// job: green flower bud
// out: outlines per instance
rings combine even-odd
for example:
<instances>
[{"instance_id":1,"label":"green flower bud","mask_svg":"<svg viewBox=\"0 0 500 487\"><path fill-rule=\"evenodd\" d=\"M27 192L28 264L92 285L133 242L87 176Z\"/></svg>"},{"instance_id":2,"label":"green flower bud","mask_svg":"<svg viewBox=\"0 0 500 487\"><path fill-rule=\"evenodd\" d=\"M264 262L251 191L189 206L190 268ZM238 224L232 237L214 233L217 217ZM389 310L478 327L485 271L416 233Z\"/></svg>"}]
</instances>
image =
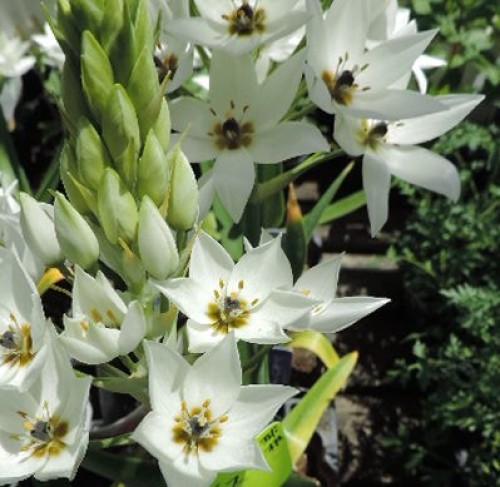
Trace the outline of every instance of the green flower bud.
<instances>
[{"instance_id":1,"label":"green flower bud","mask_svg":"<svg viewBox=\"0 0 500 487\"><path fill-rule=\"evenodd\" d=\"M151 130L146 140L142 156L139 158L137 177L137 192L140 199L146 195L150 197L158 207L164 203L168 191L169 169L166 157L162 148L158 140Z\"/></svg>"},{"instance_id":2,"label":"green flower bud","mask_svg":"<svg viewBox=\"0 0 500 487\"><path fill-rule=\"evenodd\" d=\"M73 132L76 126L76 122L80 117L89 115L86 103L82 93L80 81L75 70L71 67L70 63L65 63L62 70L61 89L61 94L65 116L66 125L68 125Z\"/></svg>"},{"instance_id":3,"label":"green flower bud","mask_svg":"<svg viewBox=\"0 0 500 487\"><path fill-rule=\"evenodd\" d=\"M86 118L80 118L78 125L78 131L76 141L76 155L79 172L80 177L83 183L93 189L97 190L105 168L112 165L107 150L93 125Z\"/></svg>"},{"instance_id":4,"label":"green flower bud","mask_svg":"<svg viewBox=\"0 0 500 487\"><path fill-rule=\"evenodd\" d=\"M77 25L76 24L69 0L58 0L57 5L57 15L55 25L51 20L51 26L55 36L66 56L68 62L76 62L79 60L80 52L80 33Z\"/></svg>"},{"instance_id":5,"label":"green flower bud","mask_svg":"<svg viewBox=\"0 0 500 487\"><path fill-rule=\"evenodd\" d=\"M127 92L135 107L143 141L156 120L160 111L163 100L164 90L160 89L157 72L154 63L150 46L144 46L133 68L127 87Z\"/></svg>"},{"instance_id":6,"label":"green flower bud","mask_svg":"<svg viewBox=\"0 0 500 487\"><path fill-rule=\"evenodd\" d=\"M102 21L99 32L100 34L100 42L105 51L109 54L111 51L122 28L123 24L123 16L124 4L123 0L107 0Z\"/></svg>"},{"instance_id":7,"label":"green flower bud","mask_svg":"<svg viewBox=\"0 0 500 487\"><path fill-rule=\"evenodd\" d=\"M146 196L142 200L139 212L138 235L138 244L140 257L145 268L153 277L160 280L164 280L175 272L179 265L179 258L176 246L171 230L163 218L154 202Z\"/></svg>"},{"instance_id":8,"label":"green flower bud","mask_svg":"<svg viewBox=\"0 0 500 487\"><path fill-rule=\"evenodd\" d=\"M57 192L55 197L54 210L55 232L62 251L67 258L74 263L79 265L84 269L86 269L96 262L99 256L99 247L97 239L87 222L71 204L67 200L63 195Z\"/></svg>"},{"instance_id":9,"label":"green flower bud","mask_svg":"<svg viewBox=\"0 0 500 487\"><path fill-rule=\"evenodd\" d=\"M177 230L187 230L193 227L198 214L198 185L194 174L189 162L177 144L167 156L171 170L167 220L170 226Z\"/></svg>"},{"instance_id":10,"label":"green flower bud","mask_svg":"<svg viewBox=\"0 0 500 487\"><path fill-rule=\"evenodd\" d=\"M86 99L92 113L96 120L100 122L106 111L111 89L112 90L114 81L112 68L106 54L92 33L88 31L84 31L82 37L82 45L81 68L82 84Z\"/></svg>"},{"instance_id":11,"label":"green flower bud","mask_svg":"<svg viewBox=\"0 0 500 487\"><path fill-rule=\"evenodd\" d=\"M89 30L93 32L98 32L102 20L103 14L104 0L70 0L71 2L72 15L78 26L80 31Z\"/></svg>"},{"instance_id":12,"label":"green flower bud","mask_svg":"<svg viewBox=\"0 0 500 487\"><path fill-rule=\"evenodd\" d=\"M112 157L116 168L131 189L134 185L135 181L137 158L140 147L141 147L139 125L134 107L122 85L115 84L111 90L106 109L102 119L103 133L104 139Z\"/></svg>"},{"instance_id":13,"label":"green flower bud","mask_svg":"<svg viewBox=\"0 0 500 487\"><path fill-rule=\"evenodd\" d=\"M52 214L50 205L42 205L32 197L25 193L20 193L20 200L21 212L20 219L23 236L32 251L47 267L63 260L63 255L56 236Z\"/></svg>"},{"instance_id":14,"label":"green flower bud","mask_svg":"<svg viewBox=\"0 0 500 487\"><path fill-rule=\"evenodd\" d=\"M76 161L70 147L67 143L61 152L60 163L60 174L66 193L74 207L82 214L86 214L90 212L90 208L86 202L86 200L82 195L79 188L73 181L71 174L77 174Z\"/></svg>"},{"instance_id":15,"label":"green flower bud","mask_svg":"<svg viewBox=\"0 0 500 487\"><path fill-rule=\"evenodd\" d=\"M168 105L165 99L163 99L161 107L160 112L153 127L154 132L162 147L165 152L167 151L169 145L171 128L171 122L169 112Z\"/></svg>"},{"instance_id":16,"label":"green flower bud","mask_svg":"<svg viewBox=\"0 0 500 487\"><path fill-rule=\"evenodd\" d=\"M102 178L98 192L98 213L100 222L106 236L111 243L116 244L120 238L126 242L131 242L135 240L138 217L137 207L133 197L116 172L110 168L107 168Z\"/></svg>"}]
</instances>

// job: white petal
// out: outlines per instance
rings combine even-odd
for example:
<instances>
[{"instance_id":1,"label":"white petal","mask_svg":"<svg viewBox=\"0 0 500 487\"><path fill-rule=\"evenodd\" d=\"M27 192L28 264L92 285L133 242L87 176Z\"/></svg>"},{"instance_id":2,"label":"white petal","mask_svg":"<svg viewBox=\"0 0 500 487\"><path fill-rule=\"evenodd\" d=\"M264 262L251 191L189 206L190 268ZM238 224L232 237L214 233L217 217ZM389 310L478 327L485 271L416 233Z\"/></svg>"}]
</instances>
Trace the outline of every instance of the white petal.
<instances>
[{"instance_id":1,"label":"white petal","mask_svg":"<svg viewBox=\"0 0 500 487\"><path fill-rule=\"evenodd\" d=\"M196 137L187 135L182 141L182 150L190 162L201 162L211 160L215 158L218 152L218 151L211 137L207 136L203 137ZM182 138L181 134L171 134L170 143L171 148Z\"/></svg>"},{"instance_id":2,"label":"white petal","mask_svg":"<svg viewBox=\"0 0 500 487\"><path fill-rule=\"evenodd\" d=\"M388 144L419 144L440 136L458 124L485 98L481 95L448 95L436 97L436 100L448 108L436 113L413 118L400 120L397 124L390 124L386 138Z\"/></svg>"},{"instance_id":3,"label":"white petal","mask_svg":"<svg viewBox=\"0 0 500 487\"><path fill-rule=\"evenodd\" d=\"M254 66L251 57L248 55L237 57L233 57L221 51L215 51L211 60L210 73L210 82L209 97L211 105L219 117L223 117L230 108L231 100L241 108L247 105L251 106L256 96L258 86L256 74Z\"/></svg>"},{"instance_id":4,"label":"white petal","mask_svg":"<svg viewBox=\"0 0 500 487\"><path fill-rule=\"evenodd\" d=\"M366 69L356 76L356 82L362 86L369 86L373 89L378 89L387 87L393 82L397 80L410 70L414 62L417 58L425 49L437 32L436 30L422 32L413 35L398 37L382 43L377 46L363 55L360 61L360 66L368 65Z\"/></svg>"},{"instance_id":5,"label":"white petal","mask_svg":"<svg viewBox=\"0 0 500 487\"><path fill-rule=\"evenodd\" d=\"M168 33L172 36L195 44L199 44L210 47L214 47L221 44L227 37L227 36L222 27L215 24L207 22L204 18L197 17L191 18L179 18L175 19L175 22L170 22L167 28Z\"/></svg>"},{"instance_id":6,"label":"white petal","mask_svg":"<svg viewBox=\"0 0 500 487\"><path fill-rule=\"evenodd\" d=\"M302 295L289 291L274 290L259 310L255 312L255 320L261 318L274 321L280 324L280 326L285 326L290 323L299 319L307 314L313 306L314 302Z\"/></svg>"},{"instance_id":7,"label":"white petal","mask_svg":"<svg viewBox=\"0 0 500 487\"><path fill-rule=\"evenodd\" d=\"M384 154L388 167L392 174L406 181L443 195L457 202L460 192L460 179L456 167L445 158L426 149L414 146L389 146Z\"/></svg>"},{"instance_id":8,"label":"white petal","mask_svg":"<svg viewBox=\"0 0 500 487\"><path fill-rule=\"evenodd\" d=\"M273 320L268 317L262 317L257 314L252 313L248 320L246 325L237 329L234 332L237 338L247 342L259 344L279 344L288 342L291 340L276 320L275 316Z\"/></svg>"},{"instance_id":9,"label":"white petal","mask_svg":"<svg viewBox=\"0 0 500 487\"><path fill-rule=\"evenodd\" d=\"M171 279L162 283L154 283L155 287L170 300L187 316L194 320L204 324L210 324L214 321L208 317L208 305L213 299L213 293L207 294L207 288L191 278L180 278L176 279Z\"/></svg>"},{"instance_id":10,"label":"white petal","mask_svg":"<svg viewBox=\"0 0 500 487\"><path fill-rule=\"evenodd\" d=\"M222 15L226 15L230 13L234 8L234 7L230 0L195 0L196 6L201 16L211 20L217 23L222 23Z\"/></svg>"},{"instance_id":11,"label":"white petal","mask_svg":"<svg viewBox=\"0 0 500 487\"><path fill-rule=\"evenodd\" d=\"M216 472L211 472L204 469L200 466L199 459L194 455L179 455L174 462L162 461L159 464L160 469L169 487L207 487L211 485L216 476Z\"/></svg>"},{"instance_id":12,"label":"white petal","mask_svg":"<svg viewBox=\"0 0 500 487\"><path fill-rule=\"evenodd\" d=\"M350 155L355 157L363 154L365 150L365 146L360 141L357 135L360 130L362 130L362 119L351 117L345 114L339 113L335 118L334 135L334 139L345 152Z\"/></svg>"},{"instance_id":13,"label":"white petal","mask_svg":"<svg viewBox=\"0 0 500 487\"><path fill-rule=\"evenodd\" d=\"M307 0L307 10L312 15L307 25L306 36L307 34L307 63L316 76L320 77L323 70L329 68L331 56L329 54L330 44L327 37L326 28L324 23L321 5L318 0Z\"/></svg>"},{"instance_id":14,"label":"white petal","mask_svg":"<svg viewBox=\"0 0 500 487\"><path fill-rule=\"evenodd\" d=\"M298 2L298 0L259 0L258 6L262 8L265 12L266 16L266 21L269 22L279 21L286 22L288 19L287 15L295 6Z\"/></svg>"},{"instance_id":15,"label":"white petal","mask_svg":"<svg viewBox=\"0 0 500 487\"><path fill-rule=\"evenodd\" d=\"M172 413L177 414L179 406L173 399L180 396L171 392L180 388L190 367L188 363L176 352L163 344L156 343L151 341L145 341L144 344L149 370L149 393L152 408L157 412L167 415Z\"/></svg>"},{"instance_id":16,"label":"white petal","mask_svg":"<svg viewBox=\"0 0 500 487\"><path fill-rule=\"evenodd\" d=\"M172 128L179 132L183 132L188 129L187 135L195 137L200 136L205 137L212 127L216 120L214 116L210 111L206 102L190 97L179 97L169 103L169 109L172 121Z\"/></svg>"},{"instance_id":17,"label":"white petal","mask_svg":"<svg viewBox=\"0 0 500 487\"><path fill-rule=\"evenodd\" d=\"M237 471L245 469L251 469L270 470L262 453L255 440L251 437L247 438L241 436L227 435L223 429L222 434L213 452L199 451L199 460L202 466L208 470L220 472L229 471Z\"/></svg>"},{"instance_id":18,"label":"white petal","mask_svg":"<svg viewBox=\"0 0 500 487\"><path fill-rule=\"evenodd\" d=\"M348 53L350 62L355 64L359 59L364 49L370 20L370 16L364 0L335 0L325 16L325 27L328 38L328 43L330 47L330 69L334 69L337 65L339 57L345 58L347 52Z\"/></svg>"},{"instance_id":19,"label":"white petal","mask_svg":"<svg viewBox=\"0 0 500 487\"><path fill-rule=\"evenodd\" d=\"M217 331L208 325L198 323L192 320L187 320L187 330L189 346L189 353L201 353L212 349L223 340L225 335L222 333Z\"/></svg>"},{"instance_id":20,"label":"white petal","mask_svg":"<svg viewBox=\"0 0 500 487\"><path fill-rule=\"evenodd\" d=\"M173 442L173 437L172 430L175 424L174 416L171 416L153 411L146 416L132 434L131 437L139 443L156 458L161 461L171 461L181 455L183 444ZM179 402L177 406L181 411L181 403Z\"/></svg>"},{"instance_id":21,"label":"white petal","mask_svg":"<svg viewBox=\"0 0 500 487\"><path fill-rule=\"evenodd\" d=\"M338 106L340 110L351 116L361 118L370 118L389 121L419 116L437 112L445 109L444 105L434 98L413 91L392 89L382 89L384 90L364 91L366 92L357 91L351 104L347 106Z\"/></svg>"},{"instance_id":22,"label":"white petal","mask_svg":"<svg viewBox=\"0 0 500 487\"><path fill-rule=\"evenodd\" d=\"M286 287L290 288L292 284L292 276L290 263L282 258L281 239L278 238L258 247L252 249L242 256L238 263L236 264L229 280L227 289L228 293L236 292L250 303L256 299L262 302L276 288ZM240 289L241 283L244 286Z\"/></svg>"},{"instance_id":23,"label":"white petal","mask_svg":"<svg viewBox=\"0 0 500 487\"><path fill-rule=\"evenodd\" d=\"M282 385L250 385L242 387L237 401L229 413L229 420L226 427L228 436L241 434L241 436L255 437L274 417L279 408L290 398L297 394L298 391L294 388Z\"/></svg>"},{"instance_id":24,"label":"white petal","mask_svg":"<svg viewBox=\"0 0 500 487\"><path fill-rule=\"evenodd\" d=\"M276 69L272 73L264 82L259 91L259 94L254 104L250 106L247 112L248 119L253 121L256 127L259 127L259 131L272 127L278 123L285 114L293 101L299 83L302 75L302 69L304 62L305 53L303 50L297 53Z\"/></svg>"},{"instance_id":25,"label":"white petal","mask_svg":"<svg viewBox=\"0 0 500 487\"><path fill-rule=\"evenodd\" d=\"M340 331L354 323L389 302L391 300L383 298L359 297L335 298L331 303L321 314L311 316L310 328L324 333L332 333Z\"/></svg>"},{"instance_id":26,"label":"white petal","mask_svg":"<svg viewBox=\"0 0 500 487\"><path fill-rule=\"evenodd\" d=\"M192 250L189 268L189 277L195 280L201 285L207 288L210 292L214 289L219 289L219 282L222 281L227 284L229 276L233 269L234 263L232 259L225 249L213 238L204 232L200 232Z\"/></svg>"},{"instance_id":27,"label":"white petal","mask_svg":"<svg viewBox=\"0 0 500 487\"><path fill-rule=\"evenodd\" d=\"M218 195L222 203L235 223L240 220L253 188L255 176L253 160L248 151L242 149L237 150L223 150L217 157L213 170L214 184Z\"/></svg>"},{"instance_id":28,"label":"white petal","mask_svg":"<svg viewBox=\"0 0 500 487\"><path fill-rule=\"evenodd\" d=\"M311 68L308 64L305 68L305 74L308 90L308 94L311 101L321 109L327 113L332 114L335 109L335 105L333 104L331 96L326 85L319 76L313 73Z\"/></svg>"},{"instance_id":29,"label":"white petal","mask_svg":"<svg viewBox=\"0 0 500 487\"><path fill-rule=\"evenodd\" d=\"M302 292L309 297L317 300L323 302L331 300L336 294L337 283L341 265L342 255L338 255L332 259L323 262L305 271L299 278L294 286L294 290Z\"/></svg>"},{"instance_id":30,"label":"white petal","mask_svg":"<svg viewBox=\"0 0 500 487\"><path fill-rule=\"evenodd\" d=\"M276 163L296 156L318 152L325 152L329 150L329 144L323 136L318 128L311 124L304 122L283 122L276 126L256 134L254 142L249 149L256 163Z\"/></svg>"},{"instance_id":31,"label":"white petal","mask_svg":"<svg viewBox=\"0 0 500 487\"><path fill-rule=\"evenodd\" d=\"M215 189L213 179L213 174L211 169L203 174L198 180L199 189L198 200L199 208L198 221L202 220L206 217L210 210L212 206L215 195Z\"/></svg>"},{"instance_id":32,"label":"white petal","mask_svg":"<svg viewBox=\"0 0 500 487\"><path fill-rule=\"evenodd\" d=\"M188 373L183 384L183 399L187 402L188 408L199 406L206 400L210 399L210 409L215 417L219 417L227 412L233 405L239 395L242 377L241 367L235 338L233 333L229 333L218 345L198 359Z\"/></svg>"},{"instance_id":33,"label":"white petal","mask_svg":"<svg viewBox=\"0 0 500 487\"><path fill-rule=\"evenodd\" d=\"M139 302L135 301L130 304L127 313L122 323L119 338L118 346L121 355L125 355L134 350L139 344L144 337L146 332L146 322L142 308Z\"/></svg>"},{"instance_id":34,"label":"white petal","mask_svg":"<svg viewBox=\"0 0 500 487\"><path fill-rule=\"evenodd\" d=\"M362 171L363 187L366 195L368 212L371 228L371 235L374 236L379 232L386 221L388 216L388 203L390 188L390 172L384 161L370 151L368 151L363 158L362 167Z\"/></svg>"}]
</instances>

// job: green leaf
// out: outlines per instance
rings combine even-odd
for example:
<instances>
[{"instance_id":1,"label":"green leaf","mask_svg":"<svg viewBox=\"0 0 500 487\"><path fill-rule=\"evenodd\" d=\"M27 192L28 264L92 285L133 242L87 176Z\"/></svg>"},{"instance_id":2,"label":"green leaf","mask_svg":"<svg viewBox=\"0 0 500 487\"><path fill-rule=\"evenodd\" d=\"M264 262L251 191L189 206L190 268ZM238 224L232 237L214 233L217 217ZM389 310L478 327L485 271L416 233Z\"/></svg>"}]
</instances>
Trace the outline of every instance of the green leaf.
<instances>
[{"instance_id":1,"label":"green leaf","mask_svg":"<svg viewBox=\"0 0 500 487\"><path fill-rule=\"evenodd\" d=\"M129 486L138 487L165 486L165 482L162 475L157 466L157 463L144 458L134 457L127 457L122 454L118 455L103 451L89 449L82 463L82 467L105 478L115 481L121 481L126 484L130 482Z\"/></svg>"},{"instance_id":2,"label":"green leaf","mask_svg":"<svg viewBox=\"0 0 500 487\"><path fill-rule=\"evenodd\" d=\"M322 333L312 330L307 330L299 332L294 332L290 333L292 341L285 344L285 346L293 348L304 348L316 354L322 361L326 367L331 368L339 361L339 357L332 344L328 338Z\"/></svg>"},{"instance_id":3,"label":"green leaf","mask_svg":"<svg viewBox=\"0 0 500 487\"><path fill-rule=\"evenodd\" d=\"M93 385L100 388L113 392L123 394L129 394L142 403L147 404L149 400L147 392L147 383L148 385L147 377L136 377L131 376L127 377L98 377L93 380Z\"/></svg>"},{"instance_id":4,"label":"green leaf","mask_svg":"<svg viewBox=\"0 0 500 487\"><path fill-rule=\"evenodd\" d=\"M326 224L351 213L366 205L366 197L364 191L360 190L329 205L324 209L319 220L319 224Z\"/></svg>"},{"instance_id":5,"label":"green leaf","mask_svg":"<svg viewBox=\"0 0 500 487\"><path fill-rule=\"evenodd\" d=\"M278 191L264 200L259 204L261 215L261 226L264 228L281 227L284 217L285 209L284 196L282 191ZM277 176L283 172L282 164L265 164L261 165L257 165L258 182L263 182L267 181Z\"/></svg>"},{"instance_id":6,"label":"green leaf","mask_svg":"<svg viewBox=\"0 0 500 487\"><path fill-rule=\"evenodd\" d=\"M351 171L354 166L354 162L351 162L331 184L326 192L321 197L310 212L303 218L304 225L307 242L309 242L313 234L314 229L318 224L324 212L334 197L347 176Z\"/></svg>"},{"instance_id":7,"label":"green leaf","mask_svg":"<svg viewBox=\"0 0 500 487\"><path fill-rule=\"evenodd\" d=\"M283 427L288 443L293 464L295 464L305 450L320 420L323 413L330 402L345 383L356 363L358 356L358 352L352 352L342 358L320 378L289 414L283 419Z\"/></svg>"}]
</instances>

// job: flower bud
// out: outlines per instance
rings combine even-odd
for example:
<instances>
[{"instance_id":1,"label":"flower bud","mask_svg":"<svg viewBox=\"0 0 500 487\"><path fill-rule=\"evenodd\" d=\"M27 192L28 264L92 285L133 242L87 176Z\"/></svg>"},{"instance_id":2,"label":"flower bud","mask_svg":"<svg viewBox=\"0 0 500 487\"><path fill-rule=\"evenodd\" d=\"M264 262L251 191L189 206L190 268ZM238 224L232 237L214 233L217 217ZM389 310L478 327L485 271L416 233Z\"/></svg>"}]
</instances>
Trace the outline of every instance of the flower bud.
<instances>
[{"instance_id":1,"label":"flower bud","mask_svg":"<svg viewBox=\"0 0 500 487\"><path fill-rule=\"evenodd\" d=\"M108 100L113 84L114 80L112 68L106 54L92 33L88 31L84 31L82 37L81 73L83 90L90 109L96 120L101 121L107 107Z\"/></svg>"},{"instance_id":2,"label":"flower bud","mask_svg":"<svg viewBox=\"0 0 500 487\"><path fill-rule=\"evenodd\" d=\"M98 213L100 222L106 236L111 243L116 244L120 238L127 242L131 242L135 239L138 217L137 207L133 197L124 184L117 173L112 168L107 168L102 178L98 192Z\"/></svg>"},{"instance_id":3,"label":"flower bud","mask_svg":"<svg viewBox=\"0 0 500 487\"><path fill-rule=\"evenodd\" d=\"M167 151L169 145L171 128L171 123L168 105L165 99L163 99L161 109L156 121L153 127L154 132L164 151Z\"/></svg>"},{"instance_id":4,"label":"flower bud","mask_svg":"<svg viewBox=\"0 0 500 487\"><path fill-rule=\"evenodd\" d=\"M116 42L117 36L118 36L123 25L123 20L124 0L107 0L106 6L99 31L100 33L100 42L105 51L109 54Z\"/></svg>"},{"instance_id":5,"label":"flower bud","mask_svg":"<svg viewBox=\"0 0 500 487\"><path fill-rule=\"evenodd\" d=\"M198 215L198 186L193 172L189 162L184 154L177 144L167 156L168 161L171 168L170 185L168 207L167 220L170 226L176 230L187 230L193 227Z\"/></svg>"},{"instance_id":6,"label":"flower bud","mask_svg":"<svg viewBox=\"0 0 500 487\"><path fill-rule=\"evenodd\" d=\"M161 215L157 207L149 197L145 196L142 200L139 212L138 235L138 244L140 257L146 270L156 279L163 280L170 276L177 270L179 263L179 258L176 246L171 230Z\"/></svg>"},{"instance_id":7,"label":"flower bud","mask_svg":"<svg viewBox=\"0 0 500 487\"><path fill-rule=\"evenodd\" d=\"M137 183L137 190L139 198L148 195L158 207L163 204L168 190L169 170L167 159L158 140L152 131L150 131L146 140L143 153L138 162Z\"/></svg>"},{"instance_id":8,"label":"flower bud","mask_svg":"<svg viewBox=\"0 0 500 487\"><path fill-rule=\"evenodd\" d=\"M39 202L32 197L25 193L20 193L21 214L20 218L23 235L29 247L36 256L47 266L63 260L63 256L56 236L53 219L53 215L48 213L53 209L48 205L44 205L46 211Z\"/></svg>"},{"instance_id":9,"label":"flower bud","mask_svg":"<svg viewBox=\"0 0 500 487\"><path fill-rule=\"evenodd\" d=\"M54 208L55 229L57 238L62 250L67 258L74 263L86 269L96 262L99 256L99 247L97 239L87 222L75 209L62 194L56 193Z\"/></svg>"},{"instance_id":10,"label":"flower bud","mask_svg":"<svg viewBox=\"0 0 500 487\"><path fill-rule=\"evenodd\" d=\"M105 168L111 164L108 152L97 132L92 124L85 118L79 119L76 143L76 156L79 173L83 183L93 189L97 190Z\"/></svg>"},{"instance_id":11,"label":"flower bud","mask_svg":"<svg viewBox=\"0 0 500 487\"><path fill-rule=\"evenodd\" d=\"M112 89L106 107L106 111L103 115L102 120L103 136L117 170L129 187L132 188L135 182L136 166L136 161L141 144L140 139L140 132L137 117L134 107L122 85L115 84Z\"/></svg>"}]
</instances>

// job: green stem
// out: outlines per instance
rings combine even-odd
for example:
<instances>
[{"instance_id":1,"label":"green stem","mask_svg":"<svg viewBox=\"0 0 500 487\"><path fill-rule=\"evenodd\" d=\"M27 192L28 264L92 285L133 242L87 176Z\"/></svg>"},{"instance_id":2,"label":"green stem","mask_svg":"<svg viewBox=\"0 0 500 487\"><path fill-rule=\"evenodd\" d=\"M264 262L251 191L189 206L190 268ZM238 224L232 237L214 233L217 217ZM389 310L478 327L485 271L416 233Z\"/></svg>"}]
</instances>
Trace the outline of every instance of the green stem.
<instances>
[{"instance_id":1,"label":"green stem","mask_svg":"<svg viewBox=\"0 0 500 487\"><path fill-rule=\"evenodd\" d=\"M114 377L118 377L127 378L129 377L126 373L111 365L107 363L102 363L104 364L100 364L98 368L100 373L101 372L108 376Z\"/></svg>"},{"instance_id":2,"label":"green stem","mask_svg":"<svg viewBox=\"0 0 500 487\"><path fill-rule=\"evenodd\" d=\"M260 349L247 360L242 364L242 369L244 373L248 371L257 365L259 365L263 358L268 354L272 347L271 345L263 345Z\"/></svg>"},{"instance_id":3,"label":"green stem","mask_svg":"<svg viewBox=\"0 0 500 487\"><path fill-rule=\"evenodd\" d=\"M270 180L257 185L252 194L249 201L253 204L257 204L263 201L275 193L286 187L289 183L294 181L301 175L310 169L328 161L335 159L344 155L346 153L340 149L339 150L335 150L325 155L319 154L314 154L290 170L281 174Z\"/></svg>"}]
</instances>

